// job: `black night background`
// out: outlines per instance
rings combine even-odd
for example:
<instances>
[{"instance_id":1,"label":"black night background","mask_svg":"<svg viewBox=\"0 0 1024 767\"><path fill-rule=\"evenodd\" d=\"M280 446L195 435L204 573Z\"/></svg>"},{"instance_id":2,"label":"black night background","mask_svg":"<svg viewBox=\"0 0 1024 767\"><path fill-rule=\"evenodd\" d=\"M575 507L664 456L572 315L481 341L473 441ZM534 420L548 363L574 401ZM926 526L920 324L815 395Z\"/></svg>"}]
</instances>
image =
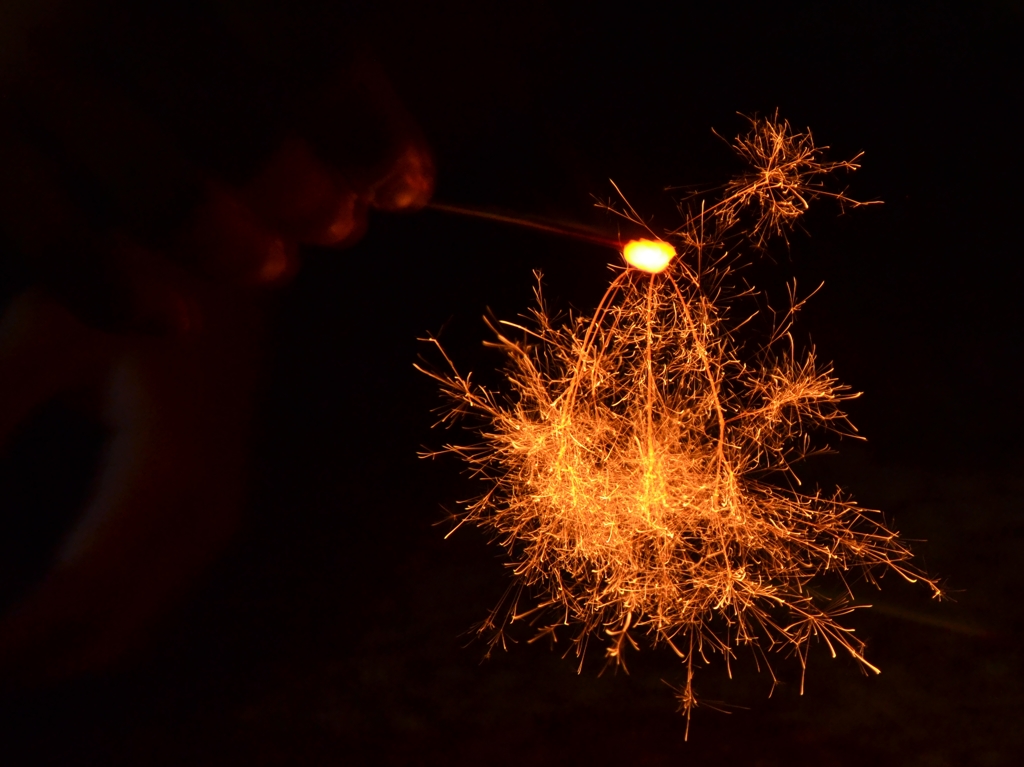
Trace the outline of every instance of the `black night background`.
<instances>
[{"instance_id":1,"label":"black night background","mask_svg":"<svg viewBox=\"0 0 1024 767\"><path fill-rule=\"evenodd\" d=\"M836 180L855 198L885 203L845 212L821 200L790 240L752 272L779 304L792 277L803 293L825 283L800 316L796 331L861 397L848 408L865 441L841 440L836 456L814 460L806 477L845 488L864 506L881 509L918 553L918 564L945 579L953 599L942 604L890 575L879 592L862 583L857 597L876 606L850 619L882 675L865 677L851 660L814 647L802 697L796 659L778 658L779 685L741 656L730 681L715 661L697 677L697 691L730 711L697 710L687 744L670 687L683 673L669 651L632 654L629 675L602 668L598 650L577 675L575 659L522 631L507 652L487 652L471 631L504 592L507 576L498 548L465 526L446 540L446 511L476 491L455 459L419 460L416 452L455 437L431 426L439 400L432 382L413 369L427 334L438 334L461 369L492 377L501 358L483 347L485 312L511 319L530 307L536 269L554 306L590 310L603 292L615 252L588 243L427 210L411 215L374 214L364 239L348 250L306 249L301 270L278 296L242 526L230 545L127 668L0 695L0 762L13 765L463 765L490 764L1011 765L1022 747L1024 606L1018 580L1024 547L1019 216L1022 157L1019 112L1024 5L1010 0L971 3L667 4L472 3L451 1L367 14L365 34L433 147L438 173L435 198L616 230L592 198L612 196L611 177L653 226L671 230L678 220L672 186L721 184L738 166L724 141L745 129L741 114L778 114L813 134L835 160L864 152L861 171ZM51 489L62 482L85 487L97 450L95 434L66 414L48 413L2 457L5 577L26 579L59 535L71 501Z\"/></svg>"}]
</instances>

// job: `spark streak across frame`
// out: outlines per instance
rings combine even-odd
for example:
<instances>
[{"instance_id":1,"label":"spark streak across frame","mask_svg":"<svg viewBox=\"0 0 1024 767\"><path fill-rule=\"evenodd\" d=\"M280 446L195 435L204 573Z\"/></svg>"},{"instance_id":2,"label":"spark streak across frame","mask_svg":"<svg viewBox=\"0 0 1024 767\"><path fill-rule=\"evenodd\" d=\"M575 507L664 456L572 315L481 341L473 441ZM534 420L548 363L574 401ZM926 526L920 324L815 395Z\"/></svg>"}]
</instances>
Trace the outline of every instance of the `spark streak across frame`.
<instances>
[{"instance_id":1,"label":"spark streak across frame","mask_svg":"<svg viewBox=\"0 0 1024 767\"><path fill-rule=\"evenodd\" d=\"M686 679L676 691L687 725L698 702L693 683L695 671L717 653L727 667L740 646L748 647L776 679L767 653L789 650L805 670L811 638L821 639L833 656L844 650L866 671L879 672L864 656L864 645L840 620L855 610L853 587L860 580L876 585L886 571L926 585L940 598L940 585L911 563L911 553L877 511L863 508L839 491L803 490L794 467L816 450L809 437L816 429L854 436L841 404L856 397L811 350L799 353L789 330L802 303L792 290L789 310L754 353L740 341L744 321L731 319L730 302L748 293L729 291L729 275L743 241L755 252L773 235L783 237L815 197L827 197L851 208L865 204L824 188L821 177L838 170L856 170L855 161L826 162L808 132L798 133L776 117L751 119L751 131L733 146L752 168L726 185L721 200L692 200L680 209L685 224L669 234L679 253L659 270L621 264L594 313L557 324L547 310L538 284L537 305L522 322L489 323L506 358L506 392L492 391L461 375L436 338L427 338L445 361L441 370L416 365L438 383L448 403L440 409L442 424L469 417L477 441L422 454L456 454L485 487L455 518L486 529L508 554L515 583L479 629L496 646L512 623L526 621L542 636L566 633L581 663L588 645L604 643L607 662L625 667L627 650L666 645L683 661ZM844 593L839 599L825 600L813 588L826 575L836 578ZM635 224L646 226L623 198L624 207L608 202L600 205Z\"/></svg>"}]
</instances>

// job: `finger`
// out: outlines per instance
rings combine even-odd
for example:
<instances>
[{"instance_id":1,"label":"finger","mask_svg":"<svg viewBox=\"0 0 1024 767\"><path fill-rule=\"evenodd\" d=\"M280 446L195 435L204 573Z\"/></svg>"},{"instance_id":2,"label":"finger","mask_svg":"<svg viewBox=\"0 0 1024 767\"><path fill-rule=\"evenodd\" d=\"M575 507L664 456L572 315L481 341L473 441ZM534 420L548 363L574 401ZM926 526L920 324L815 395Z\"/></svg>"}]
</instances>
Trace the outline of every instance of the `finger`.
<instances>
[{"instance_id":1,"label":"finger","mask_svg":"<svg viewBox=\"0 0 1024 767\"><path fill-rule=\"evenodd\" d=\"M350 237L359 225L360 206L355 192L330 173L326 166L315 157L307 142L297 138L288 138L273 154L264 168L240 190L241 197L255 214L272 225L286 237L308 244L331 245Z\"/></svg>"},{"instance_id":2,"label":"finger","mask_svg":"<svg viewBox=\"0 0 1024 767\"><path fill-rule=\"evenodd\" d=\"M373 204L377 209L391 211L420 210L429 202L434 190L435 173L432 157L428 150L417 142L410 141L394 159L387 175L373 191Z\"/></svg>"},{"instance_id":3,"label":"finger","mask_svg":"<svg viewBox=\"0 0 1024 767\"><path fill-rule=\"evenodd\" d=\"M253 286L281 281L297 269L298 257L297 243L275 230L244 204L239 195L224 184L212 180L207 183L205 199L191 214L169 250L178 259L197 267L217 280L233 284Z\"/></svg>"},{"instance_id":4,"label":"finger","mask_svg":"<svg viewBox=\"0 0 1024 767\"><path fill-rule=\"evenodd\" d=\"M366 228L365 212L371 207L391 211L421 208L429 200L434 185L434 166L428 149L412 118L404 110L378 66L365 57L338 73L333 84L299 119L300 127L305 126L310 141L292 137L283 143L260 172L243 189L243 198L254 210L276 224L278 229L302 242L314 244L347 244L357 239Z\"/></svg>"},{"instance_id":5,"label":"finger","mask_svg":"<svg viewBox=\"0 0 1024 767\"><path fill-rule=\"evenodd\" d=\"M427 144L413 119L403 107L382 70L368 55L359 55L352 66L339 72L320 100L301 118L300 126L315 151L344 183L371 206L383 210L415 209L426 204L433 190L435 171Z\"/></svg>"}]
</instances>

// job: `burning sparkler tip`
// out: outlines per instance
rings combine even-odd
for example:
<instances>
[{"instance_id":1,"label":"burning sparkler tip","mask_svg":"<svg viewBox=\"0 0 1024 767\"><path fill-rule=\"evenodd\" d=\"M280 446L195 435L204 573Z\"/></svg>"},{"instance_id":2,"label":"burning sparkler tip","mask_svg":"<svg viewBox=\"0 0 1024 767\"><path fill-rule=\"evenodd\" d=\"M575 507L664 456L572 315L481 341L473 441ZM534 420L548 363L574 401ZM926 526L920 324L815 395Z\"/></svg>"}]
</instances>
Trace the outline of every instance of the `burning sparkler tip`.
<instances>
[{"instance_id":1,"label":"burning sparkler tip","mask_svg":"<svg viewBox=\"0 0 1024 767\"><path fill-rule=\"evenodd\" d=\"M623 256L627 263L640 270L653 274L662 272L676 255L676 250L671 244L658 240L638 239L629 241L623 249Z\"/></svg>"}]
</instances>

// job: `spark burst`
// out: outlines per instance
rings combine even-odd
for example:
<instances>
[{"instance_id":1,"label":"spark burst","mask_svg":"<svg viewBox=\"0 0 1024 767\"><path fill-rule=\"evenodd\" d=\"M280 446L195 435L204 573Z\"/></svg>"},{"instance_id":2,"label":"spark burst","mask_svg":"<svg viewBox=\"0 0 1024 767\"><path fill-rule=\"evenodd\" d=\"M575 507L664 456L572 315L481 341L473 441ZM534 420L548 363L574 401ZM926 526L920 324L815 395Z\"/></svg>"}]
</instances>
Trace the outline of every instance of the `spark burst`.
<instances>
[{"instance_id":1,"label":"spark burst","mask_svg":"<svg viewBox=\"0 0 1024 767\"><path fill-rule=\"evenodd\" d=\"M457 516L490 531L510 556L514 585L481 628L497 644L509 622L527 620L544 636L566 631L580 660L591 642L604 644L608 661L624 666L626 648L666 645L682 659L687 676L677 692L687 722L696 703L693 671L716 653L728 664L739 646L749 646L769 668L767 651L791 651L805 670L810 639L821 638L835 657L838 648L850 654L865 670L878 671L863 655L864 645L838 620L855 610L850 584L893 571L909 581L923 581L940 597L940 587L910 563L911 553L877 511L862 508L840 493L802 492L793 466L813 451L809 435L818 428L851 434L841 403L855 397L811 351L799 354L788 331L801 303L791 291L789 311L757 352L746 353L728 308L729 243L743 237L756 248L792 227L814 197L828 196L850 206L863 204L822 188L820 177L837 169L856 170L855 161L827 163L809 133L797 133L776 118L751 120L750 132L734 144L752 170L729 183L718 202L699 200L682 209L686 224L671 234L680 252L654 235L653 252L627 254L593 315L557 324L546 309L538 282L537 304L524 323L491 323L496 339L488 344L505 352L507 392L492 391L461 375L435 338L447 368L439 371L416 366L436 380L447 400L441 422L471 416L479 441L425 454L455 453L487 485ZM813 580L831 573L845 586L842 598L827 601L812 590ZM644 224L623 197L624 208L604 206L637 224Z\"/></svg>"}]
</instances>

